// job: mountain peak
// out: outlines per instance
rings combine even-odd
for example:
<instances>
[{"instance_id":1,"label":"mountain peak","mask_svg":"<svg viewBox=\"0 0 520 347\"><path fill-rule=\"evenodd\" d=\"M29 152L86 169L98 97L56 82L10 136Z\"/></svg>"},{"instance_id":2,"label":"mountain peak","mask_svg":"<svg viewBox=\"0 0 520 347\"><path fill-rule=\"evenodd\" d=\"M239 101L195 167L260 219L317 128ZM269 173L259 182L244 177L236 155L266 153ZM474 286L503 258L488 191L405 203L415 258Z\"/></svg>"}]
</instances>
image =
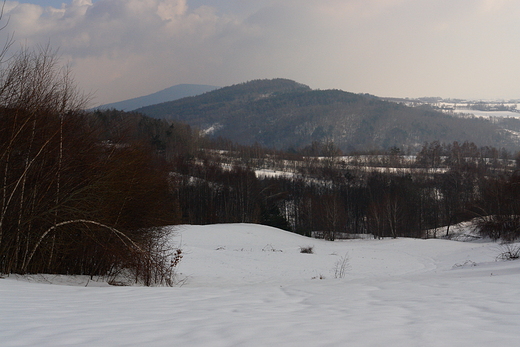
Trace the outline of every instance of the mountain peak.
<instances>
[{"instance_id":1,"label":"mountain peak","mask_svg":"<svg viewBox=\"0 0 520 347\"><path fill-rule=\"evenodd\" d=\"M102 105L96 107L93 109L112 109L112 108L125 111L131 111L143 107L160 103L177 100L185 97L196 96L216 89L220 87L208 85L190 84L179 84L151 94L126 100Z\"/></svg>"}]
</instances>

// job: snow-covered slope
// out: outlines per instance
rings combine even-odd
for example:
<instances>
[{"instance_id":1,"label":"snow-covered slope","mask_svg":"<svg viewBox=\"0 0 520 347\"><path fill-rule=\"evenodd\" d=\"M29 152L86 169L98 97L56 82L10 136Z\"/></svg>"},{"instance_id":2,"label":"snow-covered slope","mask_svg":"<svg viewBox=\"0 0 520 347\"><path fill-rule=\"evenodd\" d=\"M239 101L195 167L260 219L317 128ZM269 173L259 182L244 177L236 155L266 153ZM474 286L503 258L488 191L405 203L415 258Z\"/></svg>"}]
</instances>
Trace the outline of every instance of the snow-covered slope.
<instances>
[{"instance_id":1,"label":"snow-covered slope","mask_svg":"<svg viewBox=\"0 0 520 347\"><path fill-rule=\"evenodd\" d=\"M170 288L116 287L91 287L100 283L83 282L83 286L53 285L16 280L12 277L0 280L0 346L343 346L515 346L520 338L520 261L495 261L500 249L498 244L482 241L468 242L404 239L328 241L311 239L269 227L245 224L224 225L178 227L174 242L181 243L184 257L178 269L182 285ZM347 255L349 260L345 278L335 278L335 271ZM313 246L313 254L300 253L300 247Z\"/></svg>"}]
</instances>

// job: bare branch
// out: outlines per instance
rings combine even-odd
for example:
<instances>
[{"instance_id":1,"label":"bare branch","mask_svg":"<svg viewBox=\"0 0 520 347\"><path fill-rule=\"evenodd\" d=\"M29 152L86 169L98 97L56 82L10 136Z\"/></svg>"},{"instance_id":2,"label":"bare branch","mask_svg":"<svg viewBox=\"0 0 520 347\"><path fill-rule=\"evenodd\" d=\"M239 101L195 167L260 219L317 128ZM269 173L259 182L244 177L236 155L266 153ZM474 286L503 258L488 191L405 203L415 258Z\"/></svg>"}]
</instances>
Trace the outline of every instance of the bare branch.
<instances>
[{"instance_id":1,"label":"bare branch","mask_svg":"<svg viewBox=\"0 0 520 347\"><path fill-rule=\"evenodd\" d=\"M114 228L98 222L90 220L80 219L71 220L58 223L54 225L45 231L40 237L30 254L27 261L24 265L22 271L25 272L35 252L36 252L44 238L53 230L65 225L77 223L90 224L102 227L107 229L111 231L129 248L125 240L129 242L134 249L142 253L143 251L138 245L127 236L125 234Z\"/></svg>"}]
</instances>

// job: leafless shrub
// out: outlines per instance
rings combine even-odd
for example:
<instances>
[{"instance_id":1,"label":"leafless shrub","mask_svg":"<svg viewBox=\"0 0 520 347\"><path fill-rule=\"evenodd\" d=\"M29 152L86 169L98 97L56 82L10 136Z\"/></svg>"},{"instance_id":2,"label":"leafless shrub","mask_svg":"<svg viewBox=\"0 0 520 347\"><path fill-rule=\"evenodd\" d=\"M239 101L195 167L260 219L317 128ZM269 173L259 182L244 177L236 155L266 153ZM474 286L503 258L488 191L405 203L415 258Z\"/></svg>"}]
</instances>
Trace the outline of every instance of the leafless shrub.
<instances>
[{"instance_id":1,"label":"leafless shrub","mask_svg":"<svg viewBox=\"0 0 520 347\"><path fill-rule=\"evenodd\" d=\"M480 234L482 236L488 237L495 241L500 239L506 241L512 241L520 237L520 215L492 215L480 218L476 225L476 229Z\"/></svg>"},{"instance_id":2,"label":"leafless shrub","mask_svg":"<svg viewBox=\"0 0 520 347\"><path fill-rule=\"evenodd\" d=\"M262 251L267 252L282 252L282 250L276 249L270 244L266 245L262 250Z\"/></svg>"},{"instance_id":3,"label":"leafless shrub","mask_svg":"<svg viewBox=\"0 0 520 347\"><path fill-rule=\"evenodd\" d=\"M350 259L348 253L348 252L343 256L335 262L334 273L335 278L344 278L344 277L346 273L350 268L350 262L349 264Z\"/></svg>"},{"instance_id":4,"label":"leafless shrub","mask_svg":"<svg viewBox=\"0 0 520 347\"><path fill-rule=\"evenodd\" d=\"M136 283L141 283L147 286L156 285L163 285L172 286L175 282L176 268L184 256L181 248L174 248L170 246L171 233L171 229L165 228L153 228L143 235L147 238L144 243L146 247L141 253L134 256L135 262L129 264L125 266L133 275Z\"/></svg>"},{"instance_id":5,"label":"leafless shrub","mask_svg":"<svg viewBox=\"0 0 520 347\"><path fill-rule=\"evenodd\" d=\"M502 243L500 246L500 253L497 257L497 260L515 260L520 258L520 244L516 244L505 242L507 243Z\"/></svg>"},{"instance_id":6,"label":"leafless shrub","mask_svg":"<svg viewBox=\"0 0 520 347\"><path fill-rule=\"evenodd\" d=\"M454 264L452 268L454 269L459 268L470 267L474 267L478 264L470 260L466 260L464 263L460 263Z\"/></svg>"},{"instance_id":7,"label":"leafless shrub","mask_svg":"<svg viewBox=\"0 0 520 347\"><path fill-rule=\"evenodd\" d=\"M305 247L300 247L300 253L313 254L314 252L313 250L314 246L303 246Z\"/></svg>"}]
</instances>

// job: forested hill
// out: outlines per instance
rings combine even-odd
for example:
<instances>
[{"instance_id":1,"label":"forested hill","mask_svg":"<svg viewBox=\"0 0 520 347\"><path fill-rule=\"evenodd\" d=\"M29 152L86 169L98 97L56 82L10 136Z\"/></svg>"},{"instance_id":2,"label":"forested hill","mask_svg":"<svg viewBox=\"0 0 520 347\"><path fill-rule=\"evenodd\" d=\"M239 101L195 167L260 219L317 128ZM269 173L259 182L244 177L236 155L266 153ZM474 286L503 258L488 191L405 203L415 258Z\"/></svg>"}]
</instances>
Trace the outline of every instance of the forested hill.
<instances>
[{"instance_id":1,"label":"forested hill","mask_svg":"<svg viewBox=\"0 0 520 347\"><path fill-rule=\"evenodd\" d=\"M305 147L315 141L332 141L344 151L376 149L387 149L393 147L398 147L404 150L419 148L425 141L437 141L449 143L455 141L470 141L482 146L486 145L511 149L517 148L518 136L513 132L504 130L501 125L482 119L463 119L444 114L427 107L410 107L397 103L384 101L371 95L350 93L338 90L313 90L307 86L287 79L275 79L271 80L257 80L215 90L201 95L141 108L137 111L152 117L181 121L197 127L215 136L221 136L242 144L250 144L257 143L264 146L284 149Z\"/></svg>"}]
</instances>

